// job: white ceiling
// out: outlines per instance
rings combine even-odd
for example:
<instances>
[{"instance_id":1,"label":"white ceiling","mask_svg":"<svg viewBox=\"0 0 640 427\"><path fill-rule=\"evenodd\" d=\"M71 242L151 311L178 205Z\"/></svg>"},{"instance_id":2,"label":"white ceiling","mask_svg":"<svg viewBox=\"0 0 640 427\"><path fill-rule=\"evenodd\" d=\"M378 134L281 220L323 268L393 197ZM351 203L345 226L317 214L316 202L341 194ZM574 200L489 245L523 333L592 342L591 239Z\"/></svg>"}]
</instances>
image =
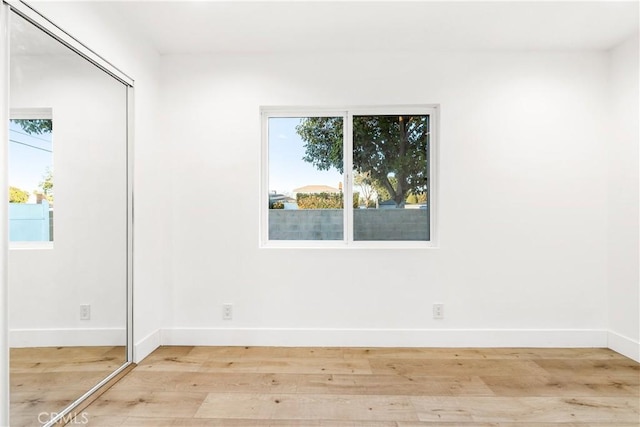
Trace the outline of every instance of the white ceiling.
<instances>
[{"instance_id":1,"label":"white ceiling","mask_svg":"<svg viewBox=\"0 0 640 427\"><path fill-rule=\"evenodd\" d=\"M178 1L127 1L105 3L100 5L137 28L162 54L220 52L316 52L339 51L498 50L540 50L609 49L638 31L638 1L624 2L603 1L599 2L436 2L418 1L373 2L355 1L312 2Z\"/></svg>"}]
</instances>

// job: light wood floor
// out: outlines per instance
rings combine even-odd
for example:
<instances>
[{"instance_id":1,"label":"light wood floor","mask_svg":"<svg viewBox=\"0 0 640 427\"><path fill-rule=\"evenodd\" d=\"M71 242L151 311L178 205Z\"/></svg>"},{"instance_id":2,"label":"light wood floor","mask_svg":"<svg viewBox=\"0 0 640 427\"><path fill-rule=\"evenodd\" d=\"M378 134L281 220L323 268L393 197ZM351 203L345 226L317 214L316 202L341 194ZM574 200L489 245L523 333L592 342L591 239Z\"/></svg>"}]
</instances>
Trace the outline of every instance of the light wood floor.
<instances>
[{"instance_id":1,"label":"light wood floor","mask_svg":"<svg viewBox=\"0 0 640 427\"><path fill-rule=\"evenodd\" d=\"M58 347L14 348L10 350L10 427L29 427L41 425L37 420L49 420L50 414L59 412L82 395L124 363L126 355L124 346L108 347Z\"/></svg>"},{"instance_id":2,"label":"light wood floor","mask_svg":"<svg viewBox=\"0 0 640 427\"><path fill-rule=\"evenodd\" d=\"M377 349L341 348L161 347L84 411L89 426L328 426L344 427L491 426L640 426L639 400L640 380L639 364L606 349Z\"/></svg>"}]
</instances>

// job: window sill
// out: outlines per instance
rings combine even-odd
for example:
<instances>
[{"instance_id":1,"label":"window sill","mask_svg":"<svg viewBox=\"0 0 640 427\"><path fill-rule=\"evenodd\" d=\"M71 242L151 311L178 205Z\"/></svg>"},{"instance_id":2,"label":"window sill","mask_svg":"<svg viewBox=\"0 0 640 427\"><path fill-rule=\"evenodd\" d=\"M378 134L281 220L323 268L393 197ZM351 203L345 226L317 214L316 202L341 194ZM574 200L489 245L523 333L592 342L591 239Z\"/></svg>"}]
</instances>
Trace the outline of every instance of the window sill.
<instances>
[{"instance_id":1,"label":"window sill","mask_svg":"<svg viewBox=\"0 0 640 427\"><path fill-rule=\"evenodd\" d=\"M54 246L52 241L45 242L37 241L32 242L9 242L9 250L53 250Z\"/></svg>"},{"instance_id":2,"label":"window sill","mask_svg":"<svg viewBox=\"0 0 640 427\"><path fill-rule=\"evenodd\" d=\"M357 249L377 249L381 250L390 249L438 249L438 245L434 242L430 241L360 241L356 242L332 241L293 241L282 240L276 241L261 242L260 249L339 249L341 250L346 249L350 250Z\"/></svg>"}]
</instances>

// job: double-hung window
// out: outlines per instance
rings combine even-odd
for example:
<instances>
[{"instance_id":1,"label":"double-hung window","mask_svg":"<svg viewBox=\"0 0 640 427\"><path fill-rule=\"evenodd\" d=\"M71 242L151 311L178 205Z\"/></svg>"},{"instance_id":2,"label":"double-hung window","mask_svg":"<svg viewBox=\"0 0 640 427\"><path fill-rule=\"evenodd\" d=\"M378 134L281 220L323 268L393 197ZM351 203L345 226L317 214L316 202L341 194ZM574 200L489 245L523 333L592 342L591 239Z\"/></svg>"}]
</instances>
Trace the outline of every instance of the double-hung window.
<instances>
[{"instance_id":1,"label":"double-hung window","mask_svg":"<svg viewBox=\"0 0 640 427\"><path fill-rule=\"evenodd\" d=\"M261 224L261 245L267 247L431 247L435 245L435 175L437 106L392 107L329 109L262 107Z\"/></svg>"}]
</instances>

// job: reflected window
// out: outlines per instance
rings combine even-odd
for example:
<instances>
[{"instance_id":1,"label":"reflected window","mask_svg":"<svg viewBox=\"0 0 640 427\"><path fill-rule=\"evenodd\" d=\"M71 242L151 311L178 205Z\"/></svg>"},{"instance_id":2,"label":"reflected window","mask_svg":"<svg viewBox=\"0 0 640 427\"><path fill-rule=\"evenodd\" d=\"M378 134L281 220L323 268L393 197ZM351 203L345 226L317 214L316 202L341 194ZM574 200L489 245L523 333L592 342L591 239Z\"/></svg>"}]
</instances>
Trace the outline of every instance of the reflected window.
<instances>
[{"instance_id":1,"label":"reflected window","mask_svg":"<svg viewBox=\"0 0 640 427\"><path fill-rule=\"evenodd\" d=\"M11 242L53 242L54 190L53 161L53 122L50 110L17 110L11 112L11 117L9 125L9 155L8 159L9 197L9 238Z\"/></svg>"}]
</instances>

